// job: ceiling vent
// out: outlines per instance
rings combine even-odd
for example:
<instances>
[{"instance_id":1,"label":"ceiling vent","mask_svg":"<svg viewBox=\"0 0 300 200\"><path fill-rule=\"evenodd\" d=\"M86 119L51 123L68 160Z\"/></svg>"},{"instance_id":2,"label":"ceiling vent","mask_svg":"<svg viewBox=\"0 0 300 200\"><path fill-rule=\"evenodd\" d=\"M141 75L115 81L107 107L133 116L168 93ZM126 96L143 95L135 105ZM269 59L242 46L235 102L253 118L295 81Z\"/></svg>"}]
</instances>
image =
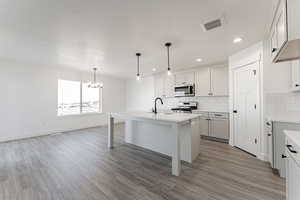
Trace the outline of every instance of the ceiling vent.
<instances>
[{"instance_id":1,"label":"ceiling vent","mask_svg":"<svg viewBox=\"0 0 300 200\"><path fill-rule=\"evenodd\" d=\"M224 16L222 17L221 18L210 21L203 24L202 25L202 26L204 30L205 31L209 31L215 29L224 25L225 23L225 18Z\"/></svg>"}]
</instances>

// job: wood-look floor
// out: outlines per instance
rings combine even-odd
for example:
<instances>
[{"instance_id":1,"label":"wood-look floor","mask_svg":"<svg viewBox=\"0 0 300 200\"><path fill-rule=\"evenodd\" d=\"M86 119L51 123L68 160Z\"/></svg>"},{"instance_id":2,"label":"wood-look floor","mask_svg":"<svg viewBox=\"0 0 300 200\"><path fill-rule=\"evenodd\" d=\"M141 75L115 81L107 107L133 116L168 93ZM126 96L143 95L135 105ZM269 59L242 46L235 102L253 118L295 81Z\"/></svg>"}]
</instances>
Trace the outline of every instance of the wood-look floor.
<instances>
[{"instance_id":1,"label":"wood-look floor","mask_svg":"<svg viewBox=\"0 0 300 200\"><path fill-rule=\"evenodd\" d=\"M171 162L170 158L156 153L123 143L123 125L117 125L116 130L116 148L111 151L107 150L107 128L90 129L63 134L29 139L0 144L0 200L7 200L109 200L151 200L171 199L184 200L278 200L285 199L285 187L284 180L272 174L268 164L260 161L241 151L230 147L225 144L202 140L201 145L201 154L192 165L184 163L182 173L180 177L171 176Z\"/></svg>"}]
</instances>

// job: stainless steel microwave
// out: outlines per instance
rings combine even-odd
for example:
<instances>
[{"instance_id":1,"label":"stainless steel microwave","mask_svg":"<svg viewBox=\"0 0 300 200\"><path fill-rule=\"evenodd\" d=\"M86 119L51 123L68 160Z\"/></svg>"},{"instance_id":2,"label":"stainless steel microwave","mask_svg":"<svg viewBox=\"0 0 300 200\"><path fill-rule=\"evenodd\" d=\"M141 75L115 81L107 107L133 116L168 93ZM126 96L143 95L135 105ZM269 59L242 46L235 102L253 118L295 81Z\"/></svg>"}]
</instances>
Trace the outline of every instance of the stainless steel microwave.
<instances>
[{"instance_id":1,"label":"stainless steel microwave","mask_svg":"<svg viewBox=\"0 0 300 200\"><path fill-rule=\"evenodd\" d=\"M187 85L175 86L175 97L184 97L195 96L195 85L193 84L189 84L191 85Z\"/></svg>"}]
</instances>

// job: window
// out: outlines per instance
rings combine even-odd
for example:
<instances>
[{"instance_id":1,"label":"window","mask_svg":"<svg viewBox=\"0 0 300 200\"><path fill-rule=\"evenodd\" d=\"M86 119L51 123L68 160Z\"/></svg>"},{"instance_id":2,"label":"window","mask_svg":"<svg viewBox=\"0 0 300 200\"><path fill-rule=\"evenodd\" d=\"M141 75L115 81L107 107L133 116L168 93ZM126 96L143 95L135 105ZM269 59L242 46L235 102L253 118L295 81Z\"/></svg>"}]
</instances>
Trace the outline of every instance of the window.
<instances>
[{"instance_id":1,"label":"window","mask_svg":"<svg viewBox=\"0 0 300 200\"><path fill-rule=\"evenodd\" d=\"M82 113L86 113L99 112L100 110L100 92L99 88L89 88L87 83L83 83L82 86Z\"/></svg>"},{"instance_id":2,"label":"window","mask_svg":"<svg viewBox=\"0 0 300 200\"><path fill-rule=\"evenodd\" d=\"M101 112L100 99L100 92L101 88L89 88L87 83L83 83L78 81L58 80L58 97L57 114L58 116L67 115L71 115L85 113L94 113Z\"/></svg>"}]
</instances>

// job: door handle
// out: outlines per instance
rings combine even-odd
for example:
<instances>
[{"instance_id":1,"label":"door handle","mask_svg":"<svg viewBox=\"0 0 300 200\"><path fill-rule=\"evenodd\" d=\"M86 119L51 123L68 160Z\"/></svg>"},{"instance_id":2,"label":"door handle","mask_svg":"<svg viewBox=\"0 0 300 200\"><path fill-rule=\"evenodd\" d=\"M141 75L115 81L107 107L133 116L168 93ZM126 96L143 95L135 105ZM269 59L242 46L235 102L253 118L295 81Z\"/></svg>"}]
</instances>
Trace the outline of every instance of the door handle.
<instances>
[{"instance_id":1,"label":"door handle","mask_svg":"<svg viewBox=\"0 0 300 200\"><path fill-rule=\"evenodd\" d=\"M298 152L292 149L292 145L286 145L286 146L291 153L296 153Z\"/></svg>"},{"instance_id":2,"label":"door handle","mask_svg":"<svg viewBox=\"0 0 300 200\"><path fill-rule=\"evenodd\" d=\"M233 113L238 113L237 110L233 110Z\"/></svg>"},{"instance_id":3,"label":"door handle","mask_svg":"<svg viewBox=\"0 0 300 200\"><path fill-rule=\"evenodd\" d=\"M295 84L295 87L299 87L299 84Z\"/></svg>"}]
</instances>

